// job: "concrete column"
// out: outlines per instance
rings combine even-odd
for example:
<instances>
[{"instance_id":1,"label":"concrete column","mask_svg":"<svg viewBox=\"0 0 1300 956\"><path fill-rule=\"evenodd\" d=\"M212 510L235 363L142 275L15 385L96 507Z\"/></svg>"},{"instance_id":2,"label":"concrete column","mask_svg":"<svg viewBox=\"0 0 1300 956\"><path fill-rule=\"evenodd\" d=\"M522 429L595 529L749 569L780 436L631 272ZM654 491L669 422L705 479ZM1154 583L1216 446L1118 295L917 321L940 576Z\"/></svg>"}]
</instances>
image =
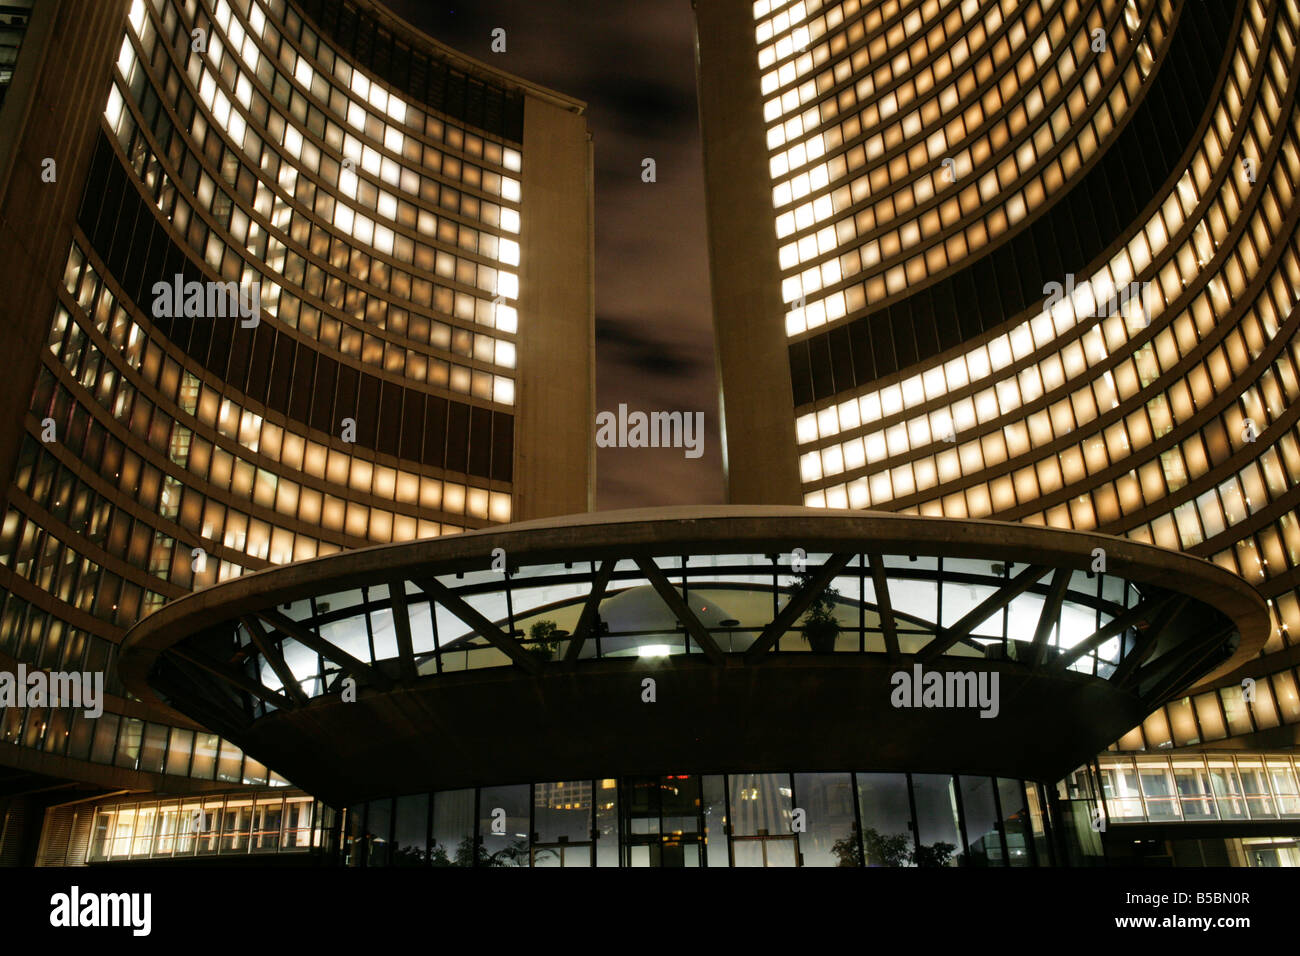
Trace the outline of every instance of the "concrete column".
<instances>
[{"instance_id":1,"label":"concrete column","mask_svg":"<svg viewBox=\"0 0 1300 956\"><path fill-rule=\"evenodd\" d=\"M521 256L514 470L516 521L592 510L594 494L594 385L595 381L592 147L584 115L529 94L525 103L521 193Z\"/></svg>"}]
</instances>

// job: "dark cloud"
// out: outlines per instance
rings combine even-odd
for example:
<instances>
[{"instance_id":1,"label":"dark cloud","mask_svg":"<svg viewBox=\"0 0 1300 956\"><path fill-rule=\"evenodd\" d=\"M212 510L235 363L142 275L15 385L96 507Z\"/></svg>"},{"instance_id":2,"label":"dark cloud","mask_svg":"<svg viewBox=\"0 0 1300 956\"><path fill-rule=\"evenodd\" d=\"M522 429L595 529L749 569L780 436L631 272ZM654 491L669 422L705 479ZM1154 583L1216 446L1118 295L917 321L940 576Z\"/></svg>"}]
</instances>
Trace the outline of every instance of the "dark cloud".
<instances>
[{"instance_id":1,"label":"dark cloud","mask_svg":"<svg viewBox=\"0 0 1300 956\"><path fill-rule=\"evenodd\" d=\"M675 132L697 121L697 110L693 91L636 76L610 76L602 86L598 99L590 103L590 113L607 128L617 127L631 137L650 138L664 131Z\"/></svg>"},{"instance_id":2,"label":"dark cloud","mask_svg":"<svg viewBox=\"0 0 1300 956\"><path fill-rule=\"evenodd\" d=\"M648 449L601 449L597 459L599 508L719 502L723 496L709 294L703 185L695 87L694 20L688 0L476 0L475 4L430 3L425 0L386 0L388 7L412 25L469 56L587 102L596 158L597 409L614 409L620 402L641 410L704 411L706 426L705 454L699 459L684 459L680 451ZM506 29L507 53L491 53L491 30ZM657 182L641 182L641 160L655 158Z\"/></svg>"},{"instance_id":3,"label":"dark cloud","mask_svg":"<svg viewBox=\"0 0 1300 956\"><path fill-rule=\"evenodd\" d=\"M598 317L596 324L596 340L598 349L611 359L625 366L643 370L646 374L679 378L709 371L712 356L689 351L685 344L665 342L661 336L643 334L628 320L616 321Z\"/></svg>"}]
</instances>

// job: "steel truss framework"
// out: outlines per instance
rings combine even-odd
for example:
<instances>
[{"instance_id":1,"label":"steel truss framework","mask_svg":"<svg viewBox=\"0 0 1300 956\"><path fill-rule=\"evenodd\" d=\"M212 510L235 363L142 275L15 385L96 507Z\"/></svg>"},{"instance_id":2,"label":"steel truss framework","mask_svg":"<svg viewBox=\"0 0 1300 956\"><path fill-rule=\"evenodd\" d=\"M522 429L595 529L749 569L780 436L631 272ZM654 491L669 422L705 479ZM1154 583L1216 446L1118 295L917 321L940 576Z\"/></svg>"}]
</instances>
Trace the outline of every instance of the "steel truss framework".
<instances>
[{"instance_id":1,"label":"steel truss framework","mask_svg":"<svg viewBox=\"0 0 1300 956\"><path fill-rule=\"evenodd\" d=\"M971 658L1048 675L1071 671L1109 682L1154 708L1226 661L1238 648L1241 622L1193 593L1144 581L1132 573L1092 572L1091 536L1052 531L1053 539L1078 538L1079 551L1068 557L1055 548L1013 562L989 547L989 557L951 556L924 542L913 549L801 548L807 538L765 539L764 549L741 549L736 541L576 546L557 552L516 550L492 568L494 549L483 550L477 560L393 562L354 581L324 574L314 593L265 594L232 602L233 613L207 612L209 623L182 631L149 649L148 681L166 700L202 719L237 730L270 713L308 707L314 698L351 692L382 692L449 673L488 667L514 667L528 675L582 667L589 660L683 655L701 657L716 666L761 667L778 655L810 653L809 610L827 601L839 627L832 646L817 649L847 663L853 655L869 655L905 666ZM619 614L618 601L636 599L636 614ZM741 608L735 617L718 617L728 606ZM147 632L127 647L150 644Z\"/></svg>"}]
</instances>

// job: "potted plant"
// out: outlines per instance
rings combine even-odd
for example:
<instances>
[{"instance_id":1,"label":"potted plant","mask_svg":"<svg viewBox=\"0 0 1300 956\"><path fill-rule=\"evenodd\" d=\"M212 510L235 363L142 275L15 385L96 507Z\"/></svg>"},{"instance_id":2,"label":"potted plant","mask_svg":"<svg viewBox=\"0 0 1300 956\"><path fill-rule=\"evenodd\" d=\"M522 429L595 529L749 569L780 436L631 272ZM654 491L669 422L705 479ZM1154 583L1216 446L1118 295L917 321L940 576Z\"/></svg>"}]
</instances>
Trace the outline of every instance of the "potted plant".
<instances>
[{"instance_id":1,"label":"potted plant","mask_svg":"<svg viewBox=\"0 0 1300 956\"><path fill-rule=\"evenodd\" d=\"M541 619L532 624L529 630L529 642L533 645L532 652L543 661L550 661L553 657L560 638L557 625L551 620Z\"/></svg>"},{"instance_id":2,"label":"potted plant","mask_svg":"<svg viewBox=\"0 0 1300 956\"><path fill-rule=\"evenodd\" d=\"M803 616L803 637L815 653L832 653L841 629L835 614L837 590L833 588L825 588L813 601ZM811 579L811 575L801 575L800 582L803 587L807 587Z\"/></svg>"}]
</instances>

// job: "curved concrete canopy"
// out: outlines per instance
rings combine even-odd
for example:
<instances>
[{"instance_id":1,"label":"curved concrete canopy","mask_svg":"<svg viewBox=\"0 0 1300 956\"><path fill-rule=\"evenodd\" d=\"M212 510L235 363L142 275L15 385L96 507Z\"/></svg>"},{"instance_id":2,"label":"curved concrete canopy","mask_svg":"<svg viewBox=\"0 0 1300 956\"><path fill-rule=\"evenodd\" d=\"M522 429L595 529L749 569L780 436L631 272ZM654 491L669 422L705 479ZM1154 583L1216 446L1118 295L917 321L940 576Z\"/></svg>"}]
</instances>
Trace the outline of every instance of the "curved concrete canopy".
<instances>
[{"instance_id":1,"label":"curved concrete canopy","mask_svg":"<svg viewBox=\"0 0 1300 956\"><path fill-rule=\"evenodd\" d=\"M490 568L494 549L502 548L512 566L523 561L566 561L580 549L585 560L641 548L650 554L674 554L696 543L722 554L728 546L774 553L799 541L807 552L832 552L837 546L882 553L981 558L1014 562L1034 561L1081 570L1090 569L1097 549L1105 551L1106 570L1132 581L1195 595L1233 620L1242 639L1234 655L1203 679L1217 679L1253 659L1263 647L1271 626L1266 602L1246 580L1205 560L1115 536L1039 527L1019 523L782 506L701 506L608 511L515 523L451 536L352 550L241 576L169 603L131 629L123 643L123 675L134 694L149 695L144 676L153 657L179 635L268 603L284 603L342 588L382 583L405 567L425 567L432 571Z\"/></svg>"},{"instance_id":2,"label":"curved concrete canopy","mask_svg":"<svg viewBox=\"0 0 1300 956\"><path fill-rule=\"evenodd\" d=\"M159 687L170 704L221 732L299 785L339 803L380 795L534 779L568 779L680 767L706 772L765 767L943 770L1047 780L1067 772L1139 722L1155 703L1205 677L1225 674L1256 655L1270 629L1266 603L1243 579L1205 561L1123 539L1009 523L795 508L714 507L611 512L523 523L449 537L353 551L244 576L171 603L134 627L124 642L121 664L126 684L143 698ZM889 594L912 556L985 561L996 570L979 609L924 632L892 633L873 654L864 635L851 653L787 653L782 638L835 574L854 575ZM737 645L719 646L736 624L727 595L674 601L672 555L787 555L804 548L817 583L771 585L771 612ZM542 660L524 645L520 613L498 620L469 605L499 586L489 574L495 549L504 549L512 574L549 572L572 588L573 652ZM323 618L291 619L285 605L382 584L383 614L391 613L407 643L364 662L332 645ZM1121 650L1086 674L1070 668L1079 648L1046 646L1067 595L1104 553L1105 575L1142 594L1136 606L1098 613L1098 631L1082 642L1094 651L1108 638ZM922 663L932 671L969 673L1000 682L1002 720L984 720L972 713L891 706L890 681ZM1043 609L1054 605L1057 619L992 641L973 630L978 612L997 613L1030 589ZM456 616L468 638L445 635L441 650L421 656L411 650L415 603ZM674 617L682 624L677 653L648 660L625 641L641 625L660 641ZM286 663L290 647L335 665L332 678L307 677ZM625 643L597 658L596 622L622 629ZM490 666L468 663L444 670L440 655L472 646ZM882 634L894 627L889 601L868 604L865 599ZM653 705L640 700L641 680L652 675L661 694ZM348 674L361 684L355 701L343 701L337 691ZM335 624L356 612L346 606L333 610ZM744 596L761 595L763 585L748 582Z\"/></svg>"}]
</instances>

